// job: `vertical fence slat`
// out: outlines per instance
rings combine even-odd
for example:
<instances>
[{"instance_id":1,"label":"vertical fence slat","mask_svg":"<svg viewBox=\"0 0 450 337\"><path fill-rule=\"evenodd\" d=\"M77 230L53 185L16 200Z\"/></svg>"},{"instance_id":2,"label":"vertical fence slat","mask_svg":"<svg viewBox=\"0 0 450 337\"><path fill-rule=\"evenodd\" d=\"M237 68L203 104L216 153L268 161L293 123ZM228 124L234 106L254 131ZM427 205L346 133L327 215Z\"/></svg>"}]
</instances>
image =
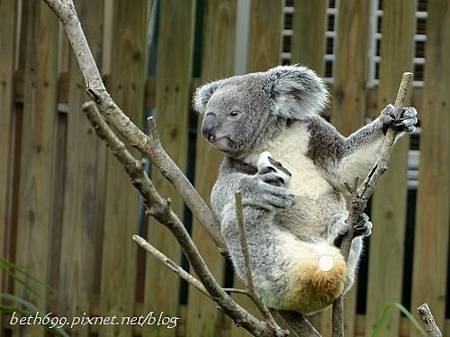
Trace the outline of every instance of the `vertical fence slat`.
<instances>
[{"instance_id":1,"label":"vertical fence slat","mask_svg":"<svg viewBox=\"0 0 450 337\"><path fill-rule=\"evenodd\" d=\"M234 70L234 63L236 28L236 0L211 0L204 3L202 58L202 67L201 78L203 82L210 81L232 75ZM196 290L191 287L189 289L187 327L186 337L213 337L220 336L220 329L223 316L216 308L214 303ZM207 144L200 131L198 131L196 153L195 176L195 185L201 195L208 201L211 190L216 178L219 165L222 157L217 150ZM224 261L213 242L197 222L193 223L193 237L208 266L219 282L222 282L224 274ZM198 130L201 124L199 119Z\"/></svg>"},{"instance_id":2,"label":"vertical fence slat","mask_svg":"<svg viewBox=\"0 0 450 337\"><path fill-rule=\"evenodd\" d=\"M292 46L292 63L298 63L307 66L316 71L319 75L323 75L324 71L325 38L326 22L326 11L328 0L305 1L301 0L294 0L294 7L293 27Z\"/></svg>"},{"instance_id":3,"label":"vertical fence slat","mask_svg":"<svg viewBox=\"0 0 450 337\"><path fill-rule=\"evenodd\" d=\"M1 114L0 125L0 162L0 257L8 257L6 250L9 246L6 241L7 233L11 225L11 215L10 213L12 181L11 182L12 156L11 150L12 142L13 87L13 78L16 47L16 32L17 4L15 0L0 1L0 12L4 13L0 33L0 73L0 110ZM0 269L0 292L4 291L5 283L5 275ZM0 335L3 330L3 316L0 320Z\"/></svg>"},{"instance_id":4,"label":"vertical fence slat","mask_svg":"<svg viewBox=\"0 0 450 337\"><path fill-rule=\"evenodd\" d=\"M181 169L185 171L187 162L188 118L190 111L193 48L194 36L195 8L195 0L178 1L174 0L160 2L156 87L156 113L158 128L162 144L168 153ZM177 315L178 311L180 280L178 276L158 261L147 255L145 299L145 310L153 309L164 312L169 315ZM169 231L156 221L152 220L149 225L148 236L151 243L172 259L180 263L181 259L181 252L180 248ZM171 197L173 210L183 219L184 205L179 195L160 173L154 171L152 173L152 179L156 187L164 197ZM143 329L144 336L159 336L174 337L177 331L173 329L158 328L160 329Z\"/></svg>"},{"instance_id":5,"label":"vertical fence slat","mask_svg":"<svg viewBox=\"0 0 450 337\"><path fill-rule=\"evenodd\" d=\"M369 263L366 327L366 334L370 336L374 324L387 302L401 302L406 215L407 171L407 160L409 144L408 137L404 137L396 144L389 163L389 169L378 184L373 197L371 218L374 224L374 232L371 239ZM384 1L383 6L383 12L381 50L381 57L377 104L379 112L389 103L394 102L400 80L403 72L412 70L415 24L416 1ZM395 337L399 335L400 313L396 310L390 313L389 318L384 325L382 335L388 337Z\"/></svg>"},{"instance_id":6,"label":"vertical fence slat","mask_svg":"<svg viewBox=\"0 0 450 337\"><path fill-rule=\"evenodd\" d=\"M56 129L56 119L58 31L58 20L44 3L39 1L24 2L27 24L25 56L25 71L24 116L23 123L20 185L19 191L18 230L17 262L26 268L28 273L43 282L47 282L49 261L49 234L52 225L53 177L54 156ZM21 287L17 287L16 294L20 297L34 301L39 310L43 311L47 309L47 297L46 288L40 287L40 297L32 297L30 293ZM29 337L42 337L46 334L44 328L38 325L25 328L18 328Z\"/></svg>"},{"instance_id":7,"label":"vertical fence slat","mask_svg":"<svg viewBox=\"0 0 450 337\"><path fill-rule=\"evenodd\" d=\"M281 30L283 19L283 6L284 2L280 0L267 1L259 0L251 0L250 21L248 63L248 72L262 71L279 64L281 55Z\"/></svg>"},{"instance_id":8,"label":"vertical fence slat","mask_svg":"<svg viewBox=\"0 0 450 337\"><path fill-rule=\"evenodd\" d=\"M336 54L336 59L334 67L334 74L335 82L334 91L335 95L334 99L332 120L334 125L346 136L363 125L366 99L366 87L368 64L368 57L367 52L368 48L371 1L347 0L349 1L339 1L338 16L338 28ZM345 335L354 336L356 308L356 283L346 296L344 305L345 315ZM331 335L330 327L331 311L327 310L322 321L324 335Z\"/></svg>"},{"instance_id":9,"label":"vertical fence slat","mask_svg":"<svg viewBox=\"0 0 450 337\"><path fill-rule=\"evenodd\" d=\"M444 327L446 296L446 284L448 260L449 226L449 181L450 107L449 95L450 89L450 64L447 59L450 52L450 6L448 1L442 0L428 1L428 7L425 78L425 82L423 102L423 110L420 114L422 130L420 144L421 155L420 159L419 184L417 204L417 219L416 223L413 276L412 311L416 312L416 307L424 302L428 303L439 326Z\"/></svg>"},{"instance_id":10,"label":"vertical fence slat","mask_svg":"<svg viewBox=\"0 0 450 337\"><path fill-rule=\"evenodd\" d=\"M139 203L138 194L131 184L123 168L116 160L111 153L107 154L106 192L102 266L101 297L101 311L103 315L129 316L133 314L135 299L136 264L137 248L130 236L138 231L139 212ZM128 115L138 126L143 127L144 100L147 56L147 34L150 0L136 0L131 4L125 1L115 1L114 6L113 23L110 88L112 96ZM120 324L115 326L101 326L99 337L115 336L132 337L132 325L124 325Z\"/></svg>"},{"instance_id":11,"label":"vertical fence slat","mask_svg":"<svg viewBox=\"0 0 450 337\"><path fill-rule=\"evenodd\" d=\"M74 55L70 49L68 100L66 162L64 189L64 201L62 239L60 267L60 286L58 298L61 312L70 316L78 315L84 312L89 313L91 300L97 289L99 275L98 252L97 246L101 243L102 223L98 222L98 213L105 212L99 202L98 193L104 194L104 185L101 189L99 175L103 176L106 172L98 172L97 167L104 167L105 163L99 160L105 160L105 147L95 134L81 109L81 105L88 100L84 87L84 82ZM92 52L100 67L101 65L103 30L103 0L77 0L75 5ZM83 337L88 336L88 325L75 327L76 336Z\"/></svg>"}]
</instances>

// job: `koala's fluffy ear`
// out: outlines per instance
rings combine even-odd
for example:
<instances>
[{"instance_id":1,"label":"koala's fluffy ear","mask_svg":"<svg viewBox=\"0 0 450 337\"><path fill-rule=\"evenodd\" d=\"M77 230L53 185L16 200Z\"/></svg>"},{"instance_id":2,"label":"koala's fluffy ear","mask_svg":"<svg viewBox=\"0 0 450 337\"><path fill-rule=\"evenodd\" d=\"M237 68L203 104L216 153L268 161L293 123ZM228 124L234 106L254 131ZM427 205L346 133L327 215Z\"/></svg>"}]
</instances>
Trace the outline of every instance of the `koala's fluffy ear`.
<instances>
[{"instance_id":1,"label":"koala's fluffy ear","mask_svg":"<svg viewBox=\"0 0 450 337\"><path fill-rule=\"evenodd\" d=\"M206 106L211 97L218 87L220 86L221 80L213 82L207 83L203 85L196 89L193 100L193 106L195 111L202 114L205 112Z\"/></svg>"},{"instance_id":2,"label":"koala's fluffy ear","mask_svg":"<svg viewBox=\"0 0 450 337\"><path fill-rule=\"evenodd\" d=\"M320 114L327 104L328 100L328 93L325 85L322 79L317 76L315 72L308 68L301 66L292 65L290 66L278 66L267 71L269 76L270 88L270 97L274 100L275 112L278 115L288 119L300 119L304 116L316 113Z\"/></svg>"}]
</instances>

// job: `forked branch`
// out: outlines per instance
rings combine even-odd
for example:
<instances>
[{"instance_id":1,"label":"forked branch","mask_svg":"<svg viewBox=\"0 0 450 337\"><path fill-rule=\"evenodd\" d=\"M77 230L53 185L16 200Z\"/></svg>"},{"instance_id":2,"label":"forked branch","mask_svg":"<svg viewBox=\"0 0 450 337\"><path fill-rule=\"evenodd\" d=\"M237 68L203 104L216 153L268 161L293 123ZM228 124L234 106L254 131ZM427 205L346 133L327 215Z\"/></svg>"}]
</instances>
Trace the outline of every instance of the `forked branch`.
<instances>
[{"instance_id":1,"label":"forked branch","mask_svg":"<svg viewBox=\"0 0 450 337\"><path fill-rule=\"evenodd\" d=\"M353 230L365 208L369 199L373 192L376 185L383 174L387 170L390 157L395 140L396 133L394 129L389 129L385 135L378 159L374 166L369 173L362 184L358 187L356 182L352 188L351 195L348 199L347 202L350 213L347 221L350 225L350 229L342 241L341 251L345 259L347 259L350 251L351 244L353 237ZM401 116L402 110L407 101L409 91L411 87L413 79L413 74L409 72L405 72L402 77L398 92L394 106L396 116ZM341 295L333 302L332 325L332 337L344 337L343 310L343 296Z\"/></svg>"}]
</instances>

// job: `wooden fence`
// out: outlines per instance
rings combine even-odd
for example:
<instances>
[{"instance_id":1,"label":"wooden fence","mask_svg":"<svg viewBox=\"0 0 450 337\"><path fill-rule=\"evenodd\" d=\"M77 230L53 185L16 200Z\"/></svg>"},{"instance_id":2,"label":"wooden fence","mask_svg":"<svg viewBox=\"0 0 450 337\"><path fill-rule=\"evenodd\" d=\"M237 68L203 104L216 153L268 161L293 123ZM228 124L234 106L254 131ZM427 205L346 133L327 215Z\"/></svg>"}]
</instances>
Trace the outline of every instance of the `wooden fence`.
<instances>
[{"instance_id":1,"label":"wooden fence","mask_svg":"<svg viewBox=\"0 0 450 337\"><path fill-rule=\"evenodd\" d=\"M86 100L84 85L66 38L56 18L41 0L0 0L0 255L24 267L28 274L48 285L41 286L28 276L26 282L38 288L38 296L4 275L0 276L0 290L34 302L39 309L60 316L131 316L152 312L181 317L176 328L130 325L99 326L79 325L66 331L72 336L175 336L204 337L249 335L217 310L215 304L184 283L168 269L139 251L131 239L131 234L140 233L174 260L188 267L176 243L163 227L143 216L139 198L121 168L90 128L79 106ZM194 182L201 195L208 199L221 156L205 142L196 130L199 122L190 109L191 92L199 83L235 74L237 64L249 71L264 70L281 62L286 5L293 6L290 62L306 64L325 76L324 57L327 8L334 7L336 26L330 119L345 135L355 130L394 99L402 72L413 70L416 5L415 0L383 1L378 85L368 87L371 21L377 8L369 1L350 0L330 1L227 0L77 0L76 5L91 48L113 97L135 123L144 128L144 115L155 112L163 146ZM407 192L407 159L410 146L408 138L399 142L392 157L390 169L377 189L372 201L371 214L375 229L361 267L359 282L346 297L346 336L369 336L379 314L388 302L401 302L413 310L419 303L428 302L438 323L450 335L450 305L447 296L448 275L449 211L450 56L450 6L447 0L428 0L427 11L424 86L415 88L412 99L420 114L420 163L417 202ZM241 285L201 227L192 219L174 189L154 170L151 177L162 194L171 198L176 212L185 219L195 241L216 278L228 286ZM381 336L418 336L410 324L397 310L392 310ZM17 327L9 324L9 315L0 318L0 335L40 337L47 333L42 326ZM325 337L330 335L330 311L312 318ZM238 298L243 305L249 305L245 298Z\"/></svg>"}]
</instances>

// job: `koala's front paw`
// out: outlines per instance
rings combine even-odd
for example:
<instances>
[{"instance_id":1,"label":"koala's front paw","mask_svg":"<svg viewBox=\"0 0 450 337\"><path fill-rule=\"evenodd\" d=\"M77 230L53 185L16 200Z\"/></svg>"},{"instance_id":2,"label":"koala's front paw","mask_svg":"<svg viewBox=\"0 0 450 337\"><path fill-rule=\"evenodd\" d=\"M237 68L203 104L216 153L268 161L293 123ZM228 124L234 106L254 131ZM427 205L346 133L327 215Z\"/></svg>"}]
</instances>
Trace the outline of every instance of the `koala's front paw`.
<instances>
[{"instance_id":1,"label":"koala's front paw","mask_svg":"<svg viewBox=\"0 0 450 337\"><path fill-rule=\"evenodd\" d=\"M257 174L263 181L276 186L287 186L288 183L292 175L281 163L273 158L269 152L265 151L260 154L257 164L258 172Z\"/></svg>"},{"instance_id":2,"label":"koala's front paw","mask_svg":"<svg viewBox=\"0 0 450 337\"><path fill-rule=\"evenodd\" d=\"M269 210L278 209L283 209L291 207L294 205L294 195L289 192L287 188L283 187L275 186L267 182L263 181L261 176L255 176L256 184L253 195L247 200L251 202L254 206ZM263 175L267 178L271 179L267 175Z\"/></svg>"},{"instance_id":3,"label":"koala's front paw","mask_svg":"<svg viewBox=\"0 0 450 337\"><path fill-rule=\"evenodd\" d=\"M406 132L411 133L415 131L415 126L418 122L417 115L417 110L413 107L406 107L404 108L400 117L395 117L395 109L393 105L390 104L383 110L382 115L383 128L384 134L388 128L392 128L398 132Z\"/></svg>"},{"instance_id":4,"label":"koala's front paw","mask_svg":"<svg viewBox=\"0 0 450 337\"><path fill-rule=\"evenodd\" d=\"M294 206L294 195L290 193L286 187L290 177L291 173L278 162L273 159L268 152L263 152L258 161L258 172L251 178L246 187L243 187L243 191L248 191L244 196L244 202L248 205L268 210L283 209Z\"/></svg>"},{"instance_id":5,"label":"koala's front paw","mask_svg":"<svg viewBox=\"0 0 450 337\"><path fill-rule=\"evenodd\" d=\"M354 237L360 236L367 237L371 235L372 231L373 225L369 218L368 214L362 213L357 223L354 228Z\"/></svg>"}]
</instances>

